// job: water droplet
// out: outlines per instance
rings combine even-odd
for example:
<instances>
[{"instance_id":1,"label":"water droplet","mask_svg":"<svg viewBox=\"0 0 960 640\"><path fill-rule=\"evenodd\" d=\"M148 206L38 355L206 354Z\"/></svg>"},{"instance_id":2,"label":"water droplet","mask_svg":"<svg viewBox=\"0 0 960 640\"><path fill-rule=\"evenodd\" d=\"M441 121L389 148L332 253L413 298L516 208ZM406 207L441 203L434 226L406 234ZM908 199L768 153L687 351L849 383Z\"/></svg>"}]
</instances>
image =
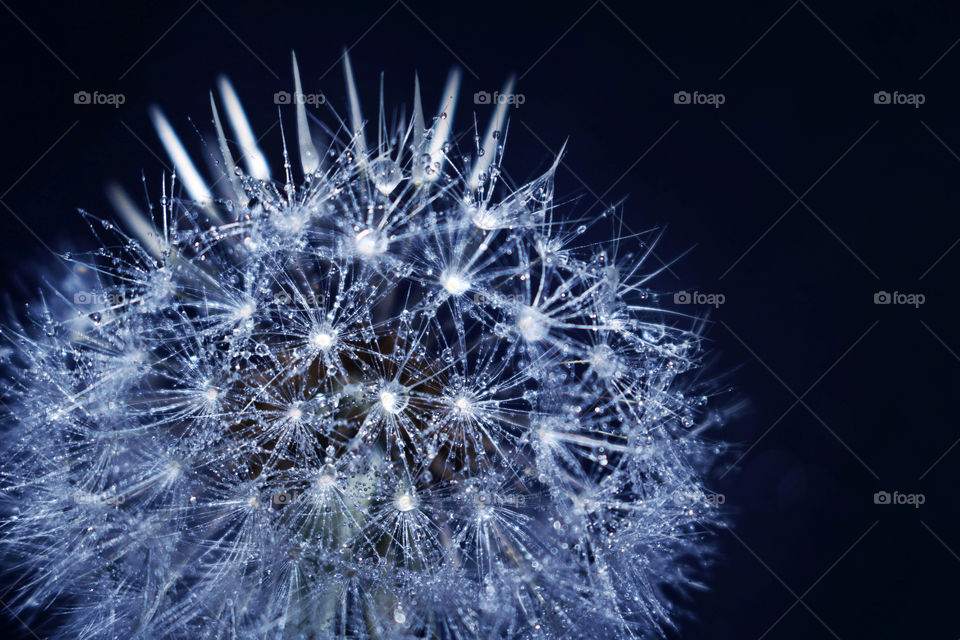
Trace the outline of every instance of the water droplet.
<instances>
[{"instance_id":1,"label":"water droplet","mask_svg":"<svg viewBox=\"0 0 960 640\"><path fill-rule=\"evenodd\" d=\"M380 193L384 195L389 195L399 184L403 177L400 167L393 161L388 158L381 158L371 163L368 169L369 175L375 186Z\"/></svg>"}]
</instances>

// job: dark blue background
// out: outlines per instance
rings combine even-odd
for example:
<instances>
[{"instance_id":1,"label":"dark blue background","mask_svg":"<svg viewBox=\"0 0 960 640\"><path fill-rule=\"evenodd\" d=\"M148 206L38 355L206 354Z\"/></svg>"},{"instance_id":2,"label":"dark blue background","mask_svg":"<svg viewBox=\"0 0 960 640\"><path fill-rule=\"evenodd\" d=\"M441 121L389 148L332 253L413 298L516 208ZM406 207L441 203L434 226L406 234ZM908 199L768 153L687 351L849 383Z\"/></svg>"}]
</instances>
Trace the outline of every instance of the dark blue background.
<instances>
[{"instance_id":1,"label":"dark blue background","mask_svg":"<svg viewBox=\"0 0 960 640\"><path fill-rule=\"evenodd\" d=\"M727 302L711 315L710 340L749 410L719 433L745 455L713 488L724 495L735 526L718 536L719 559L707 578L711 590L695 595L677 638L956 638L960 633L955 607L960 544L954 513L959 446L942 457L960 436L955 405L960 379L960 329L954 315L960 232L960 91L960 8L950 2L623 2L331 2L298 6L267 2L137 2L98 7L5 0L0 8L0 223L2 283L15 302L33 295L40 274L35 264L59 265L35 236L54 249L90 248L94 242L75 208L111 216L102 190L106 178L117 178L137 194L141 168L155 197L165 155L147 119L147 105L159 103L186 140L194 141L187 117L209 130L208 92L220 71L231 77L259 134L277 121L272 93L292 88L288 53L297 50L306 91L322 90L342 114L346 112L339 56L349 46L368 117L374 117L379 72L384 71L387 104L410 103L414 70L419 72L429 110L437 103L446 71L454 64L464 68L463 95L454 126L460 133L471 124L472 92L497 90L508 73L516 72L525 103L512 111L505 169L519 181L545 168L568 135L570 142L556 191L580 214L628 197L621 213L633 231L669 225L657 255L667 261L694 244L697 248L657 281L659 289L723 293ZM922 308L873 305L878 290L925 294ZM73 104L76 90L124 93L121 108ZM876 105L872 97L879 90L925 94L924 106ZM922 508L873 504L875 491L925 494ZM679 90L724 94L721 108L674 104ZM260 145L279 169L279 131L275 127ZM34 637L11 618L12 636ZM483 127L489 108L475 107Z\"/></svg>"}]
</instances>

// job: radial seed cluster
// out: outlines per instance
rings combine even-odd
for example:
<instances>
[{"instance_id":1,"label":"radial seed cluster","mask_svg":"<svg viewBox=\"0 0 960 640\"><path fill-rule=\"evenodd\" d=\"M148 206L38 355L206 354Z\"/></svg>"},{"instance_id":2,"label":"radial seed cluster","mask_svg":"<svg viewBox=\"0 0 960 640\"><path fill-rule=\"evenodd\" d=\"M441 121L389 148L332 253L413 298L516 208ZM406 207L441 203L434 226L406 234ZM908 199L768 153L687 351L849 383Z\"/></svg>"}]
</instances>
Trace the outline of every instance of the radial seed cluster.
<instances>
[{"instance_id":1,"label":"radial seed cluster","mask_svg":"<svg viewBox=\"0 0 960 640\"><path fill-rule=\"evenodd\" d=\"M365 124L347 59L348 120L326 130L308 113L294 60L296 144L284 149L281 179L273 180L235 92L225 79L213 104L213 179L203 178L163 113L153 110L153 121L177 172L164 178L156 205L143 212L122 189L110 192L123 223L93 222L103 247L88 255L68 256L74 274L30 307L26 322L4 330L8 354L0 528L19 616L53 615L53 634L70 639L629 638L653 636L675 617L674 601L704 557L703 529L718 516L701 483L714 447L697 435L712 420L691 378L700 358L699 334L656 308L643 239L588 241L611 213L570 221L553 199L554 164L540 177L517 187L501 169L509 101L496 106L489 129L464 152L452 139L459 74L450 74L436 119L424 119L418 84L411 116L393 127Z\"/></svg>"}]
</instances>

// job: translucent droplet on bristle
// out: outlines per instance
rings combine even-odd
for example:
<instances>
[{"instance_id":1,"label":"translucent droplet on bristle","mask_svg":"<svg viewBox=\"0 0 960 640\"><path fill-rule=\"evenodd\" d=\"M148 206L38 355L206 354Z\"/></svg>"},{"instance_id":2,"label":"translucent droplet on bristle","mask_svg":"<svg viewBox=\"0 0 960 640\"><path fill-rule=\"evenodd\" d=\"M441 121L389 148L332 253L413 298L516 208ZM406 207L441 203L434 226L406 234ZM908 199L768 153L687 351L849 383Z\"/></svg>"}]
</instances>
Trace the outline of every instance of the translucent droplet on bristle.
<instances>
[{"instance_id":1,"label":"translucent droplet on bristle","mask_svg":"<svg viewBox=\"0 0 960 640\"><path fill-rule=\"evenodd\" d=\"M387 158L382 158L371 163L368 169L370 177L378 191L384 195L388 195L398 186L402 179L402 172L399 166L393 161Z\"/></svg>"}]
</instances>

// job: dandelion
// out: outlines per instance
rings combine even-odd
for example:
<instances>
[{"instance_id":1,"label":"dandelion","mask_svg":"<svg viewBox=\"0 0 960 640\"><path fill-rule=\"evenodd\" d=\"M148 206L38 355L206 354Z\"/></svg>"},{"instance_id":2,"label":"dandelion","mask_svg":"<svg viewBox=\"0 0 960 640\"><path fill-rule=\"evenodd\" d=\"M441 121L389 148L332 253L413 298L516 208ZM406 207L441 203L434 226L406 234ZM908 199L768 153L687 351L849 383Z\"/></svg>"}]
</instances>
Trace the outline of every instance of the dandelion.
<instances>
[{"instance_id":1,"label":"dandelion","mask_svg":"<svg viewBox=\"0 0 960 640\"><path fill-rule=\"evenodd\" d=\"M655 635L676 619L675 599L708 556L703 534L719 518L702 485L715 448L701 434L712 423L692 377L701 360L698 327L685 329L656 307L643 252L629 252L624 237L602 244L585 241L587 225L564 217L552 194L559 157L542 176L516 187L501 168L507 136L506 101L499 102L484 137L462 154L452 137L460 75L451 73L435 120L425 119L417 81L411 118L388 128L382 105L375 129L364 121L349 59L344 56L350 120L315 137L319 124L296 99L293 155L284 142L281 178L274 181L235 91L225 78L212 102L219 176L205 180L162 111L150 113L176 172L163 179L159 202L144 212L118 187L110 195L132 236L104 221L105 247L89 255L69 256L94 302L47 294L22 323L3 331L10 346L2 471L2 539L16 582L17 612L54 611L57 638L317 638L631 638ZM299 98L303 90L294 58L294 85Z\"/></svg>"}]
</instances>

